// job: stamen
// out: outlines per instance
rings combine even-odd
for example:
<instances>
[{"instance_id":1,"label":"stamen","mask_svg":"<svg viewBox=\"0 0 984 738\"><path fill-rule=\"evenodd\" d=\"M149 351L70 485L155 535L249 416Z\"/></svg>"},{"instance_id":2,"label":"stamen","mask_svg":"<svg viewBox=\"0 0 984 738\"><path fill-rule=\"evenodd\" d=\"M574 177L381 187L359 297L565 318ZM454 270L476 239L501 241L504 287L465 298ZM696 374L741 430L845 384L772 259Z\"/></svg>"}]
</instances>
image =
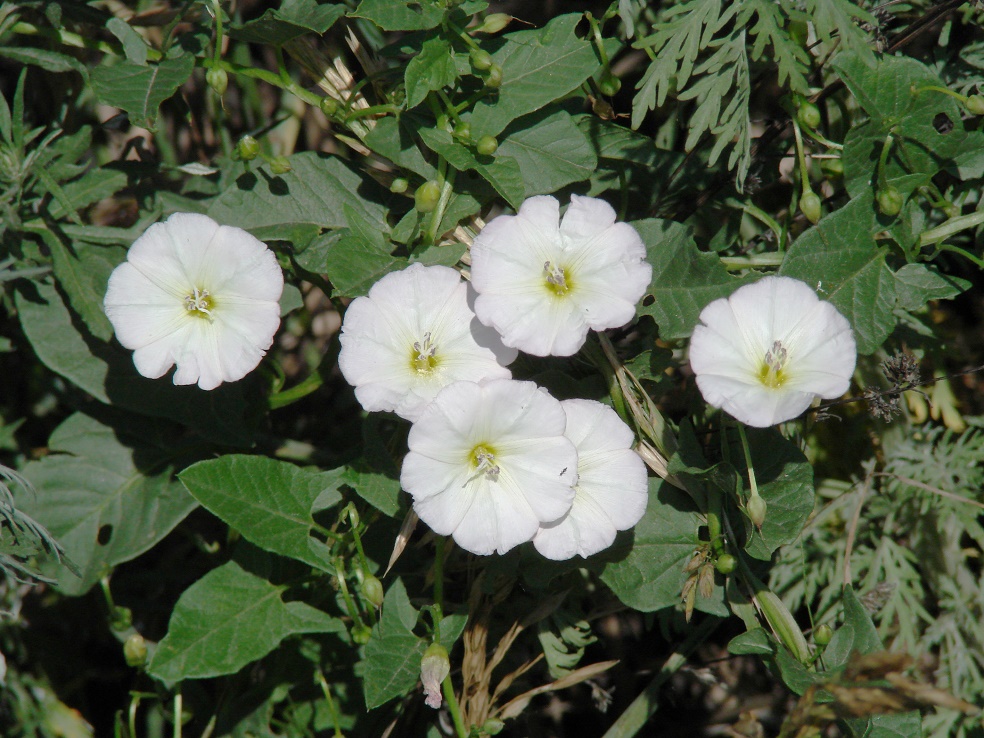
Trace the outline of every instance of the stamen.
<instances>
[{"instance_id":1,"label":"stamen","mask_svg":"<svg viewBox=\"0 0 984 738\"><path fill-rule=\"evenodd\" d=\"M781 370L787 359L788 353L779 340L773 342L771 349L766 352L765 359L766 364L772 369L777 372Z\"/></svg>"},{"instance_id":2,"label":"stamen","mask_svg":"<svg viewBox=\"0 0 984 738\"><path fill-rule=\"evenodd\" d=\"M437 362L436 358L437 346L432 340L431 333L426 331L422 341L414 342L412 345L415 355L412 359L413 366L416 371L424 373L429 372L433 369Z\"/></svg>"},{"instance_id":3,"label":"stamen","mask_svg":"<svg viewBox=\"0 0 984 738\"><path fill-rule=\"evenodd\" d=\"M555 294L562 295L567 293L569 289L565 271L563 268L553 264L549 260L544 263L543 271L546 283Z\"/></svg>"},{"instance_id":4,"label":"stamen","mask_svg":"<svg viewBox=\"0 0 984 738\"><path fill-rule=\"evenodd\" d=\"M212 317L211 311L212 303L209 292L195 287L193 294L185 295L186 310L190 312L198 312L210 318Z\"/></svg>"},{"instance_id":5,"label":"stamen","mask_svg":"<svg viewBox=\"0 0 984 738\"><path fill-rule=\"evenodd\" d=\"M495 457L494 453L483 446L479 446L471 452L472 462L476 467L476 473L465 482L464 486L483 475L490 481L497 482L500 472L500 468L495 462Z\"/></svg>"},{"instance_id":6,"label":"stamen","mask_svg":"<svg viewBox=\"0 0 984 738\"><path fill-rule=\"evenodd\" d=\"M774 389L780 388L786 379L784 370L788 359L788 352L780 340L776 340L765 354L760 372L760 379L765 386Z\"/></svg>"}]
</instances>

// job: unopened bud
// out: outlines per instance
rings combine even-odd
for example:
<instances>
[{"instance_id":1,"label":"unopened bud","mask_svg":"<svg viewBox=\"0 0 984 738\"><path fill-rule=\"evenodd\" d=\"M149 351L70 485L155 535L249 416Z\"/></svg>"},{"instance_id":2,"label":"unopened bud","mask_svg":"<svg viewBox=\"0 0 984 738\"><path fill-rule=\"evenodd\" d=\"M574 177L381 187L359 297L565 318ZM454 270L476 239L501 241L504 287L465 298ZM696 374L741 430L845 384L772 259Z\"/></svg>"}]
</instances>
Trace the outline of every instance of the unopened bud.
<instances>
[{"instance_id":1,"label":"unopened bud","mask_svg":"<svg viewBox=\"0 0 984 738\"><path fill-rule=\"evenodd\" d=\"M246 135L241 138L236 147L236 154L238 158L244 161L250 161L254 159L258 156L260 149L258 141L252 136Z\"/></svg>"},{"instance_id":2,"label":"unopened bud","mask_svg":"<svg viewBox=\"0 0 984 738\"><path fill-rule=\"evenodd\" d=\"M284 156L278 156L271 159L269 163L272 171L275 175L282 175L292 171L292 166L288 158Z\"/></svg>"},{"instance_id":3,"label":"unopened bud","mask_svg":"<svg viewBox=\"0 0 984 738\"><path fill-rule=\"evenodd\" d=\"M968 111L975 115L984 115L984 95L976 94L967 98L965 105Z\"/></svg>"},{"instance_id":4,"label":"unopened bud","mask_svg":"<svg viewBox=\"0 0 984 738\"><path fill-rule=\"evenodd\" d=\"M797 110L797 120L803 126L812 130L817 128L821 122L821 115L818 107L812 102L804 101Z\"/></svg>"},{"instance_id":5,"label":"unopened bud","mask_svg":"<svg viewBox=\"0 0 984 738\"><path fill-rule=\"evenodd\" d=\"M485 80L486 86L492 88L499 88L502 83L502 68L499 64L493 63L488 70Z\"/></svg>"},{"instance_id":6,"label":"unopened bud","mask_svg":"<svg viewBox=\"0 0 984 738\"><path fill-rule=\"evenodd\" d=\"M228 75L225 70L218 68L209 68L206 73L206 81L210 88L212 88L219 97L223 96L228 86Z\"/></svg>"},{"instance_id":7,"label":"unopened bud","mask_svg":"<svg viewBox=\"0 0 984 738\"><path fill-rule=\"evenodd\" d=\"M453 134L454 138L467 142L471 140L471 127L469 122L458 122L453 129Z\"/></svg>"},{"instance_id":8,"label":"unopened bud","mask_svg":"<svg viewBox=\"0 0 984 738\"><path fill-rule=\"evenodd\" d=\"M362 623L360 623L351 629L351 635L354 642L358 645L365 645L370 641L372 634L371 628Z\"/></svg>"},{"instance_id":9,"label":"unopened bud","mask_svg":"<svg viewBox=\"0 0 984 738\"><path fill-rule=\"evenodd\" d=\"M491 136L483 136L478 141L476 147L478 153L484 156L492 156L496 151L498 147L498 143L495 137Z\"/></svg>"},{"instance_id":10,"label":"unopened bud","mask_svg":"<svg viewBox=\"0 0 984 738\"><path fill-rule=\"evenodd\" d=\"M813 191L807 191L801 197L799 201L799 206L801 211L804 215L811 223L816 224L819 220L821 216L821 200Z\"/></svg>"},{"instance_id":11,"label":"unopened bud","mask_svg":"<svg viewBox=\"0 0 984 738\"><path fill-rule=\"evenodd\" d=\"M904 199L900 191L893 186L889 186L879 191L876 198L879 211L883 214L890 217L894 217L900 212L904 204Z\"/></svg>"},{"instance_id":12,"label":"unopened bud","mask_svg":"<svg viewBox=\"0 0 984 738\"><path fill-rule=\"evenodd\" d=\"M490 718L484 722L481 728L481 734L492 736L498 735L504 728L505 724L501 719L495 718Z\"/></svg>"},{"instance_id":13,"label":"unopened bud","mask_svg":"<svg viewBox=\"0 0 984 738\"><path fill-rule=\"evenodd\" d=\"M365 578L362 583L361 588L362 593L366 600L372 604L376 608L382 607L384 599L384 595L382 583L377 577L370 575Z\"/></svg>"},{"instance_id":14,"label":"unopened bud","mask_svg":"<svg viewBox=\"0 0 984 738\"><path fill-rule=\"evenodd\" d=\"M715 567L718 572L724 575L731 574L735 569L737 565L737 559L732 555L726 553L720 556L719 556L715 563Z\"/></svg>"},{"instance_id":15,"label":"unopened bud","mask_svg":"<svg viewBox=\"0 0 984 738\"><path fill-rule=\"evenodd\" d=\"M338 109L339 103L334 97L326 96L321 99L319 105L320 109L326 116L330 117L334 116Z\"/></svg>"},{"instance_id":16,"label":"unopened bud","mask_svg":"<svg viewBox=\"0 0 984 738\"><path fill-rule=\"evenodd\" d=\"M598 81L599 90L608 97L612 97L618 93L621 88L621 82L619 78L612 74L610 70L606 70Z\"/></svg>"},{"instance_id":17,"label":"unopened bud","mask_svg":"<svg viewBox=\"0 0 984 738\"><path fill-rule=\"evenodd\" d=\"M470 59L472 67L479 71L486 71L492 67L493 59L489 53L480 49L475 49L470 52Z\"/></svg>"},{"instance_id":18,"label":"unopened bud","mask_svg":"<svg viewBox=\"0 0 984 738\"><path fill-rule=\"evenodd\" d=\"M441 690L441 684L450 673L450 664L447 650L439 643L434 642L428 647L421 660L421 681L423 685L426 705L436 709L440 708L443 702Z\"/></svg>"},{"instance_id":19,"label":"unopened bud","mask_svg":"<svg viewBox=\"0 0 984 738\"><path fill-rule=\"evenodd\" d=\"M746 511L752 523L760 530L765 521L767 505L764 499L760 495L756 495L750 498L746 506Z\"/></svg>"},{"instance_id":20,"label":"unopened bud","mask_svg":"<svg viewBox=\"0 0 984 738\"><path fill-rule=\"evenodd\" d=\"M833 632L829 625L822 624L816 628L814 632L814 641L819 646L825 646L829 644L832 638Z\"/></svg>"},{"instance_id":21,"label":"unopened bud","mask_svg":"<svg viewBox=\"0 0 984 738\"><path fill-rule=\"evenodd\" d=\"M132 667L143 667L147 660L148 648L145 639L139 634L132 634L125 642L123 646L124 657L127 664Z\"/></svg>"},{"instance_id":22,"label":"unopened bud","mask_svg":"<svg viewBox=\"0 0 984 738\"><path fill-rule=\"evenodd\" d=\"M481 24L474 29L475 32L493 34L500 32L511 22L512 16L505 13L493 13L486 16Z\"/></svg>"},{"instance_id":23,"label":"unopened bud","mask_svg":"<svg viewBox=\"0 0 984 738\"><path fill-rule=\"evenodd\" d=\"M406 178L398 177L392 181L389 188L391 192L398 194L406 192L409 186L409 182Z\"/></svg>"},{"instance_id":24,"label":"unopened bud","mask_svg":"<svg viewBox=\"0 0 984 738\"><path fill-rule=\"evenodd\" d=\"M112 609L110 626L113 630L119 632L125 631L132 626L132 611L126 607L117 606Z\"/></svg>"},{"instance_id":25,"label":"unopened bud","mask_svg":"<svg viewBox=\"0 0 984 738\"><path fill-rule=\"evenodd\" d=\"M423 213L428 213L434 211L438 204L441 194L441 187L436 181L428 181L418 187L415 193L415 206L417 210Z\"/></svg>"}]
</instances>

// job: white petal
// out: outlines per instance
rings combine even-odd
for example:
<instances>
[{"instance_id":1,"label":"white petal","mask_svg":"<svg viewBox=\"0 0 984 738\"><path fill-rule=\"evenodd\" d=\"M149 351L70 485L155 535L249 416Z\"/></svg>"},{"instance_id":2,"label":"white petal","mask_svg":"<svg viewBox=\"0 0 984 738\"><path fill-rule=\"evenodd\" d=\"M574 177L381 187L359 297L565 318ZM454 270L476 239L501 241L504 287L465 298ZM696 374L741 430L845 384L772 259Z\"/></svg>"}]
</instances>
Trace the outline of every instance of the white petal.
<instances>
[{"instance_id":1,"label":"white petal","mask_svg":"<svg viewBox=\"0 0 984 738\"><path fill-rule=\"evenodd\" d=\"M591 239L606 232L616 221L616 212L607 201L599 198L572 195L570 205L564 215L560 227L561 233L571 240L584 240Z\"/></svg>"}]
</instances>

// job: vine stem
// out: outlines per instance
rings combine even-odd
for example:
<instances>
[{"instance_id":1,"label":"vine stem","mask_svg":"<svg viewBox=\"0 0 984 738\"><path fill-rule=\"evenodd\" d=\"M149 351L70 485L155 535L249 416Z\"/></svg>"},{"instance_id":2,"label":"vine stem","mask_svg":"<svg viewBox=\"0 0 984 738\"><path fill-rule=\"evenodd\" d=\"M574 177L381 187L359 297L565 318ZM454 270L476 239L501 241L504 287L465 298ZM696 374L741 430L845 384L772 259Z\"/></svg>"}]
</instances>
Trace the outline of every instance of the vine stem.
<instances>
[{"instance_id":1,"label":"vine stem","mask_svg":"<svg viewBox=\"0 0 984 738\"><path fill-rule=\"evenodd\" d=\"M440 643L440 622L443 617L443 568L446 540L445 536L439 536L436 541L435 548L434 575L434 604L432 612L434 620L434 627L433 642ZM451 678L450 673L442 682L442 692L448 707L458 738L468 738L468 731L464 722Z\"/></svg>"},{"instance_id":2,"label":"vine stem","mask_svg":"<svg viewBox=\"0 0 984 738\"><path fill-rule=\"evenodd\" d=\"M739 434L745 459L749 482L750 490L750 497L758 497L759 493L752 460L749 445L743 424L738 422L737 427Z\"/></svg>"}]
</instances>

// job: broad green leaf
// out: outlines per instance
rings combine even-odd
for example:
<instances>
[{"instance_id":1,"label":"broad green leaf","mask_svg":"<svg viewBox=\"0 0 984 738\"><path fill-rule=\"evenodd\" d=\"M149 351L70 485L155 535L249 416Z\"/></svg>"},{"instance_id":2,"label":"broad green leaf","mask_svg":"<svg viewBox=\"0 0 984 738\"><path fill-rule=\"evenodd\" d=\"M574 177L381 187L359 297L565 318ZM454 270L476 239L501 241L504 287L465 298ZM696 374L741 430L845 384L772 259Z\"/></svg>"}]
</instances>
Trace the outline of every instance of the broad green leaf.
<instances>
[{"instance_id":1,"label":"broad green leaf","mask_svg":"<svg viewBox=\"0 0 984 738\"><path fill-rule=\"evenodd\" d=\"M334 571L330 561L330 551L324 542L311 535L314 524L312 509L316 500L320 500L321 510L336 504L342 499L337 490L341 474L337 472L312 472L289 463L260 456L226 454L218 458L200 462L182 471L178 477L196 500L248 540L263 549L302 561L314 567L327 571Z\"/></svg>"},{"instance_id":2,"label":"broad green leaf","mask_svg":"<svg viewBox=\"0 0 984 738\"><path fill-rule=\"evenodd\" d=\"M737 655L753 654L770 656L776 654L776 647L768 633L763 628L758 627L732 638L727 647L729 653Z\"/></svg>"},{"instance_id":3,"label":"broad green leaf","mask_svg":"<svg viewBox=\"0 0 984 738\"><path fill-rule=\"evenodd\" d=\"M0 55L20 64L37 66L49 72L60 73L73 71L79 73L84 80L88 80L88 72L85 66L76 59L65 54L49 50L29 47L0 47Z\"/></svg>"},{"instance_id":4,"label":"broad green leaf","mask_svg":"<svg viewBox=\"0 0 984 738\"><path fill-rule=\"evenodd\" d=\"M420 675L420 661L430 641L414 634L413 629L418 621L418 613L409 600L402 579L397 579L387 592L382 609L382 617L373 629L372 637L366 647L362 664L366 707L371 710L393 698L405 695L416 685ZM449 652L463 631L467 618L461 615L449 615L441 621L441 642Z\"/></svg>"},{"instance_id":5,"label":"broad green leaf","mask_svg":"<svg viewBox=\"0 0 984 738\"><path fill-rule=\"evenodd\" d=\"M923 738L922 718L918 710L899 714L877 715L861 719L849 719L844 721L852 733L856 738Z\"/></svg>"},{"instance_id":6,"label":"broad green leaf","mask_svg":"<svg viewBox=\"0 0 984 738\"><path fill-rule=\"evenodd\" d=\"M206 678L233 673L270 652L286 637L301 633L329 633L345 630L340 620L301 602L285 602L280 598L285 587L278 587L240 567L236 562L230 561L209 573L186 590L178 601L170 620L167 634L158 646L148 666L148 673L164 682L176 682L186 679Z\"/></svg>"},{"instance_id":7,"label":"broad green leaf","mask_svg":"<svg viewBox=\"0 0 984 738\"><path fill-rule=\"evenodd\" d=\"M870 189L800 235L788 250L779 271L781 275L800 279L816 289L820 297L829 300L853 326L859 354L871 354L881 345L894 328L897 319L893 313L896 300L895 277L886 264L887 250L877 244L871 234L877 227L873 206L873 198Z\"/></svg>"},{"instance_id":8,"label":"broad green leaf","mask_svg":"<svg viewBox=\"0 0 984 738\"><path fill-rule=\"evenodd\" d=\"M418 174L426 180L434 179L438 171L425 160L413 137L415 133L406 122L410 114L399 118L389 116L379 119L366 136L364 143L374 151L384 156L394 163Z\"/></svg>"},{"instance_id":9,"label":"broad green leaf","mask_svg":"<svg viewBox=\"0 0 984 738\"><path fill-rule=\"evenodd\" d=\"M262 228L275 229L286 224L310 224L323 228L342 228L350 225L345 216L345 206L349 207L367 221L381 230L385 228L385 208L380 203L388 194L372 180L352 169L339 158L312 152L305 152L289 156L292 171L282 175L274 175L267 164L242 175L212 203L207 212L213 219L252 231ZM272 238L268 229L265 237Z\"/></svg>"},{"instance_id":10,"label":"broad green leaf","mask_svg":"<svg viewBox=\"0 0 984 738\"><path fill-rule=\"evenodd\" d=\"M568 113L564 110L546 110L515 122L501 137L497 154L513 158L518 165L525 188L524 197L552 193L569 184L587 179L597 167L598 162L591 144Z\"/></svg>"},{"instance_id":11,"label":"broad green leaf","mask_svg":"<svg viewBox=\"0 0 984 738\"><path fill-rule=\"evenodd\" d=\"M101 200L112 196L127 185L127 177L125 173L119 170L106 167L102 167L86 172L82 177L62 185L62 189L68 201L74 210L79 210ZM65 217L67 213L60 203L56 201L50 205L50 214L57 219Z\"/></svg>"},{"instance_id":12,"label":"broad green leaf","mask_svg":"<svg viewBox=\"0 0 984 738\"><path fill-rule=\"evenodd\" d=\"M847 585L842 588L842 623L834 632L830 642L824 652L824 662L828 669L834 669L846 665L853 651L863 655L883 650L883 645L869 613L865 609L858 599L851 586Z\"/></svg>"},{"instance_id":13,"label":"broad green leaf","mask_svg":"<svg viewBox=\"0 0 984 738\"><path fill-rule=\"evenodd\" d=\"M172 96L190 76L194 68L194 57L188 53L155 64L141 65L129 61L100 66L93 70L91 77L93 91L100 102L122 109L128 114L135 125L150 128L154 127L160 104Z\"/></svg>"},{"instance_id":14,"label":"broad green leaf","mask_svg":"<svg viewBox=\"0 0 984 738\"><path fill-rule=\"evenodd\" d=\"M460 171L475 170L514 208L518 208L524 199L525 185L522 173L516 160L499 152L490 157L477 155L464 145L456 142L448 131L437 129L422 129L419 133L421 138L429 148L443 157L456 169Z\"/></svg>"},{"instance_id":15,"label":"broad green leaf","mask_svg":"<svg viewBox=\"0 0 984 738\"><path fill-rule=\"evenodd\" d=\"M907 264L895 272L897 305L901 308L910 311L918 310L931 300L939 300L952 299L970 287L972 283L962 278L941 274L935 266L921 264Z\"/></svg>"},{"instance_id":16,"label":"broad green leaf","mask_svg":"<svg viewBox=\"0 0 984 738\"><path fill-rule=\"evenodd\" d=\"M109 277L115 267L125 259L125 251L117 247L96 247L77 242L73 254L56 233L44 240L49 245L55 275L74 309L78 313L94 336L107 342L113 335L113 328L105 314L102 305Z\"/></svg>"},{"instance_id":17,"label":"broad green leaf","mask_svg":"<svg viewBox=\"0 0 984 738\"><path fill-rule=\"evenodd\" d=\"M121 18L113 17L107 22L106 27L117 39L121 44L128 61L135 64L143 65L147 64L147 55L148 47L142 36L129 24Z\"/></svg>"},{"instance_id":18,"label":"broad green leaf","mask_svg":"<svg viewBox=\"0 0 984 738\"><path fill-rule=\"evenodd\" d=\"M403 31L424 30L436 27L444 18L446 8L436 0L361 0L359 7L349 15L368 19L385 31Z\"/></svg>"},{"instance_id":19,"label":"broad green leaf","mask_svg":"<svg viewBox=\"0 0 984 738\"><path fill-rule=\"evenodd\" d=\"M261 17L243 24L233 24L228 31L230 36L242 41L280 46L306 33L324 34L340 18L345 14L347 7L343 4L319 4L314 0L284 0L279 8L268 9Z\"/></svg>"},{"instance_id":20,"label":"broad green leaf","mask_svg":"<svg viewBox=\"0 0 984 738\"><path fill-rule=\"evenodd\" d=\"M451 44L441 36L427 38L423 43L419 52L410 59L405 71L406 105L407 109L413 108L422 102L430 91L452 86L457 78L457 71L454 63Z\"/></svg>"},{"instance_id":21,"label":"broad green leaf","mask_svg":"<svg viewBox=\"0 0 984 738\"><path fill-rule=\"evenodd\" d=\"M63 546L68 557L81 570L81 579L61 567L58 573L58 588L67 594L78 595L85 592L115 565L128 561L148 550L168 534L197 504L179 483L172 478L175 438L166 436L163 426L152 422L131 420L128 425L119 429L103 425L89 416L76 413L63 422L52 434L48 446L55 453L25 466L24 474L37 488L38 494L23 493L18 499L18 507L46 527Z\"/></svg>"},{"instance_id":22,"label":"broad green leaf","mask_svg":"<svg viewBox=\"0 0 984 738\"><path fill-rule=\"evenodd\" d=\"M20 291L15 296L21 326L40 362L101 402L147 415L169 418L185 424L209 439L228 445L248 445L251 441L251 432L245 420L246 405L243 392L250 380L225 385L207 393L193 386L176 387L166 378L151 380L138 375L133 365L131 354L114 342L105 343L89 335L84 335L74 326L72 315L54 285L37 283L37 296Z\"/></svg>"},{"instance_id":23,"label":"broad green leaf","mask_svg":"<svg viewBox=\"0 0 984 738\"><path fill-rule=\"evenodd\" d=\"M353 211L348 211L347 215L352 227L336 234L329 234L318 239L308 248L309 252L313 247L323 254L324 264L322 269L334 287L333 296L355 297L366 294L375 282L388 273L405 267L408 263L405 258L391 255L394 246L378 228L363 220Z\"/></svg>"},{"instance_id":24,"label":"broad green leaf","mask_svg":"<svg viewBox=\"0 0 984 738\"><path fill-rule=\"evenodd\" d=\"M675 605L680 602L682 588L687 577L684 567L692 556L698 543L697 532L701 522L693 503L686 495L661 479L652 478L650 482L650 490L648 508L643 518L629 533L620 535L615 544L609 551L600 556L607 561L600 576L621 601L630 607L646 613Z\"/></svg>"},{"instance_id":25,"label":"broad green leaf","mask_svg":"<svg viewBox=\"0 0 984 738\"><path fill-rule=\"evenodd\" d=\"M599 68L599 62L591 42L576 35L574 30L582 18L581 14L573 13L555 17L540 29L520 31L504 35L503 45L492 54L493 61L502 67L502 83L497 95L477 101L469 120L473 135L476 139L486 135L497 135L512 121L521 116L535 111L575 90ZM610 40L606 42L607 52L614 53L617 49L617 42Z\"/></svg>"},{"instance_id":26,"label":"broad green leaf","mask_svg":"<svg viewBox=\"0 0 984 738\"><path fill-rule=\"evenodd\" d=\"M766 520L760 532L743 516L746 534L745 551L753 557L767 561L778 547L796 540L814 509L813 468L796 445L784 437L774 428L760 430L749 428L747 433L758 489L767 506ZM744 461L744 455L737 433L730 433L728 439L731 444L730 457L738 472L738 476L748 495L748 477Z\"/></svg>"},{"instance_id":27,"label":"broad green leaf","mask_svg":"<svg viewBox=\"0 0 984 738\"><path fill-rule=\"evenodd\" d=\"M342 478L342 482L350 487L361 497L383 513L391 517L396 516L400 510L400 500L401 486L397 475L392 472L388 474L378 470L363 459L359 459L349 464Z\"/></svg>"},{"instance_id":28,"label":"broad green leaf","mask_svg":"<svg viewBox=\"0 0 984 738\"><path fill-rule=\"evenodd\" d=\"M639 232L647 248L647 259L653 267L653 278L647 295L643 298L639 313L652 316L658 325L660 338L668 341L689 337L697 323L701 310L714 299L728 296L737 288L753 280L753 277L742 279L731 276L715 255L702 252L697 248L689 228L677 222L654 219L648 219L631 223Z\"/></svg>"}]
</instances>

